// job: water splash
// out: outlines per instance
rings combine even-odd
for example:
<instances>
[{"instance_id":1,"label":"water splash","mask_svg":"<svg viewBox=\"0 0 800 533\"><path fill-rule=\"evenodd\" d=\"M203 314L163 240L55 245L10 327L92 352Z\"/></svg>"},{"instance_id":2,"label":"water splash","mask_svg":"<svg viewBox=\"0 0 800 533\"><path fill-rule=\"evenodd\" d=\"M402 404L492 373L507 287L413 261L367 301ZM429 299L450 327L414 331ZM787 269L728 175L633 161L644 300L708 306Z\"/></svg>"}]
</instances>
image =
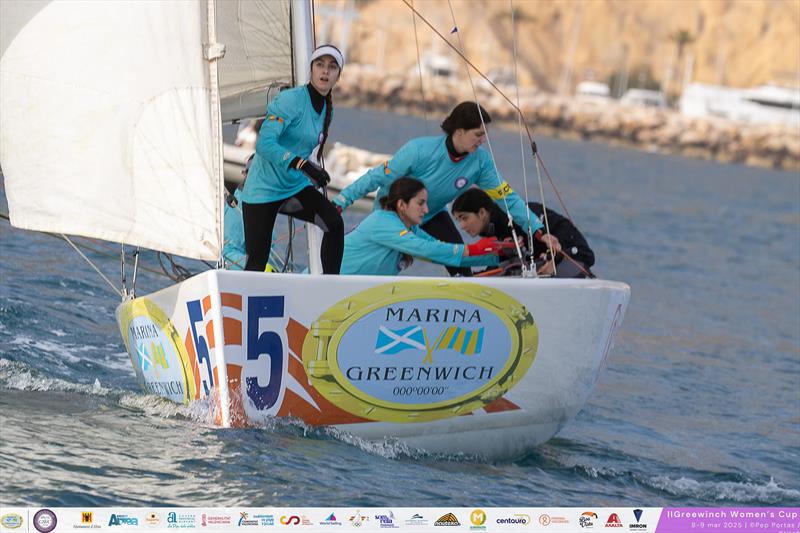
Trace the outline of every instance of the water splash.
<instances>
[{"instance_id":1,"label":"water splash","mask_svg":"<svg viewBox=\"0 0 800 533\"><path fill-rule=\"evenodd\" d=\"M674 480L667 476L656 476L643 480L652 487L683 499L687 497L705 501L727 501L745 504L765 503L770 504L785 504L789 502L800 502L800 491L781 487L771 477L768 482L760 484L756 482L748 481L741 482L731 481L698 481L684 476Z\"/></svg>"}]
</instances>

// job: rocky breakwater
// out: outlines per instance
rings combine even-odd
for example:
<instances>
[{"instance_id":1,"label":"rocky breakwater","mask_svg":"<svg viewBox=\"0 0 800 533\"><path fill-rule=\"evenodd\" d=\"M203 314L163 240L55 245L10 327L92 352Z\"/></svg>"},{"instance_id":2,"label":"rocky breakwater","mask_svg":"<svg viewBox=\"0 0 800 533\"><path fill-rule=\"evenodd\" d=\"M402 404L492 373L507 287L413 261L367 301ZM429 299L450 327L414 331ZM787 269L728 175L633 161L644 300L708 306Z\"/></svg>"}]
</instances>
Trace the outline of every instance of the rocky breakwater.
<instances>
[{"instance_id":1,"label":"rocky breakwater","mask_svg":"<svg viewBox=\"0 0 800 533\"><path fill-rule=\"evenodd\" d=\"M564 97L538 92L526 91L520 97L520 108L532 133L628 145L647 150L794 171L800 171L800 126L743 124L715 117L696 118L684 116L673 110L623 106L611 99L587 99ZM457 102L474 99L471 84L466 80L431 78L424 80L424 101L418 76L387 73L359 65L349 65L337 88L336 97L338 104L426 116L437 125ZM505 99L481 79L475 82L479 99L497 123L517 124L517 112ZM505 94L512 100L516 99L514 87L501 87Z\"/></svg>"}]
</instances>

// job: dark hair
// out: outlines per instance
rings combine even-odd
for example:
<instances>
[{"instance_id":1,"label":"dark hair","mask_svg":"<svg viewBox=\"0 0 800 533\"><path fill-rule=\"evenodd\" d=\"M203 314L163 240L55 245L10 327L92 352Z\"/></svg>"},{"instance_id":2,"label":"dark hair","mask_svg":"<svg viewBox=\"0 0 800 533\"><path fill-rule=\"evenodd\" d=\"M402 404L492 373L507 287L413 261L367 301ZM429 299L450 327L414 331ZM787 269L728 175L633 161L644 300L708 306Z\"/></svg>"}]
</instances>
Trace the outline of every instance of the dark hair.
<instances>
[{"instance_id":1,"label":"dark hair","mask_svg":"<svg viewBox=\"0 0 800 533\"><path fill-rule=\"evenodd\" d=\"M470 188L455 199L452 205L451 212L455 214L457 212L463 212L478 213L481 207L491 213L494 206L494 202L486 192L477 188Z\"/></svg>"},{"instance_id":2,"label":"dark hair","mask_svg":"<svg viewBox=\"0 0 800 533\"><path fill-rule=\"evenodd\" d=\"M425 189L424 183L412 177L400 177L393 182L390 187L387 196L380 198L380 204L383 209L397 212L397 202L401 200L407 203L411 201L421 190Z\"/></svg>"},{"instance_id":3,"label":"dark hair","mask_svg":"<svg viewBox=\"0 0 800 533\"><path fill-rule=\"evenodd\" d=\"M491 122L491 118L487 111L481 106L475 102L465 101L457 105L445 119L440 126L446 134L451 135L458 129L474 129L482 126L481 115L483 118L483 123L487 124Z\"/></svg>"},{"instance_id":4,"label":"dark hair","mask_svg":"<svg viewBox=\"0 0 800 533\"><path fill-rule=\"evenodd\" d=\"M329 127L331 122L333 105L331 94L332 92L332 88L325 97L326 103L326 111L323 126L323 137L320 143L317 155L317 159L319 163L323 164L323 152L328 137Z\"/></svg>"}]
</instances>

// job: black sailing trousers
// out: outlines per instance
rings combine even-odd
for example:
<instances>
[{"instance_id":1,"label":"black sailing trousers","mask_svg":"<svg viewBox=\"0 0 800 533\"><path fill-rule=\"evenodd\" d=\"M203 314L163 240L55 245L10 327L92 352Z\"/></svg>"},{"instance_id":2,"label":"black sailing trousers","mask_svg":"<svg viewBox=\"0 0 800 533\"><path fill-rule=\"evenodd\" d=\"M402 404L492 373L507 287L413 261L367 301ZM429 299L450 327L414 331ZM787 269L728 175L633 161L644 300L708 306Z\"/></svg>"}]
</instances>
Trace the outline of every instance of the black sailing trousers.
<instances>
[{"instance_id":1,"label":"black sailing trousers","mask_svg":"<svg viewBox=\"0 0 800 533\"><path fill-rule=\"evenodd\" d=\"M268 262L273 229L278 213L285 214L316 225L324 231L320 252L323 274L339 274L344 249L344 224L341 216L333 204L322 194L312 186L308 186L293 196L278 201L265 203L242 203L245 240L245 246L248 257L245 270L263 272Z\"/></svg>"}]
</instances>

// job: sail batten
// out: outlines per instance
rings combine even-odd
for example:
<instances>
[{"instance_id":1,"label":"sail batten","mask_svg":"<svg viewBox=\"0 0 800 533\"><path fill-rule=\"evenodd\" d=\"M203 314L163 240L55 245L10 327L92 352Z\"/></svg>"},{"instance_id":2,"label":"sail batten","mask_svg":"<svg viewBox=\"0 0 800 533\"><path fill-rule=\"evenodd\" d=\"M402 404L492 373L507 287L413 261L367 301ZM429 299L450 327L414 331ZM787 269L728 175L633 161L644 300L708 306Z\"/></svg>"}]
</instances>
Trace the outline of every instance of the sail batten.
<instances>
[{"instance_id":1,"label":"sail batten","mask_svg":"<svg viewBox=\"0 0 800 533\"><path fill-rule=\"evenodd\" d=\"M217 161L221 148L211 94L215 83L203 51L208 42L208 0L129 2L94 0L83 2L38 2L35 10L23 2L0 2L0 32L4 36L0 71L0 156L12 225L26 229L71 234L130 244L199 259L218 259L222 245L221 218L222 173ZM258 73L267 65L255 68L253 58L267 58L284 53L256 49L265 39L239 36L240 47L234 40L225 57L219 61L219 93L225 96L226 87L269 85L274 79ZM225 1L217 4L217 41L226 45L228 22L265 13L269 20L281 20L271 14L286 3L266 0L255 2ZM246 24L237 21L236 28L258 25L258 19L248 19ZM288 19L283 30L289 50Z\"/></svg>"}]
</instances>

